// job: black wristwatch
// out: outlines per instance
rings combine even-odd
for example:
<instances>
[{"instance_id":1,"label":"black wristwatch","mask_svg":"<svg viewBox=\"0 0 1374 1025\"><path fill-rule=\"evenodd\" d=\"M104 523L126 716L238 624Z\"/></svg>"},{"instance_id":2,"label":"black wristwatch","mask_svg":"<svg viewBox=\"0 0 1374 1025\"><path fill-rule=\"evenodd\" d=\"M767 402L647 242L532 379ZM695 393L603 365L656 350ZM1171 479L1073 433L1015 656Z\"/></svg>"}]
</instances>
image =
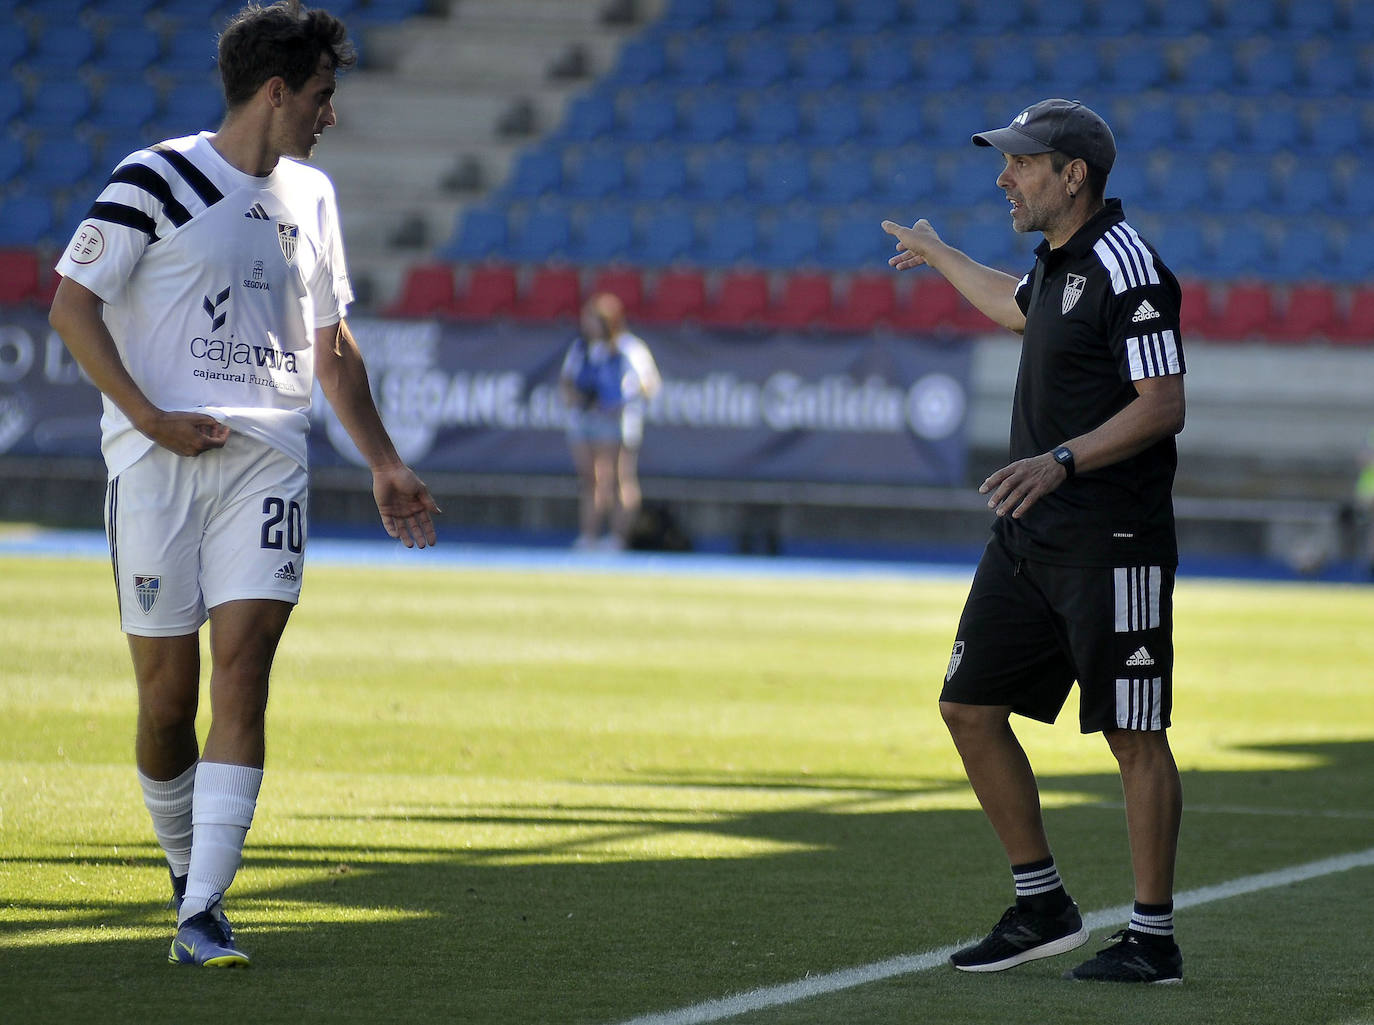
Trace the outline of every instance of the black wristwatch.
<instances>
[{"instance_id":1,"label":"black wristwatch","mask_svg":"<svg viewBox=\"0 0 1374 1025\"><path fill-rule=\"evenodd\" d=\"M1067 478L1072 478L1075 474L1075 465L1074 454L1068 447L1061 445L1053 450L1051 454L1054 460L1062 466L1063 466L1066 472Z\"/></svg>"}]
</instances>

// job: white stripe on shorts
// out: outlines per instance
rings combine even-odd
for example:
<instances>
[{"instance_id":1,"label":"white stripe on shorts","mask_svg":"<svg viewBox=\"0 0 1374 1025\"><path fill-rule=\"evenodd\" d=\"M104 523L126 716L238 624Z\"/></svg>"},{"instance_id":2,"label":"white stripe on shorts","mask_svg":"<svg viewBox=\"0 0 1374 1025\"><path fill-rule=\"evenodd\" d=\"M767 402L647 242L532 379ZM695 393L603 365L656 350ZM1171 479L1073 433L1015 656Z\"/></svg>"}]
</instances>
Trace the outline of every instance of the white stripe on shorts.
<instances>
[{"instance_id":1,"label":"white stripe on shorts","mask_svg":"<svg viewBox=\"0 0 1374 1025\"><path fill-rule=\"evenodd\" d=\"M1163 730L1161 710L1162 678L1148 679L1117 679L1116 684L1116 723L1118 728L1137 730Z\"/></svg>"},{"instance_id":2,"label":"white stripe on shorts","mask_svg":"<svg viewBox=\"0 0 1374 1025\"><path fill-rule=\"evenodd\" d=\"M1115 614L1115 632L1122 633L1157 628L1160 624L1160 592L1162 579L1161 567L1121 567L1114 569Z\"/></svg>"}]
</instances>

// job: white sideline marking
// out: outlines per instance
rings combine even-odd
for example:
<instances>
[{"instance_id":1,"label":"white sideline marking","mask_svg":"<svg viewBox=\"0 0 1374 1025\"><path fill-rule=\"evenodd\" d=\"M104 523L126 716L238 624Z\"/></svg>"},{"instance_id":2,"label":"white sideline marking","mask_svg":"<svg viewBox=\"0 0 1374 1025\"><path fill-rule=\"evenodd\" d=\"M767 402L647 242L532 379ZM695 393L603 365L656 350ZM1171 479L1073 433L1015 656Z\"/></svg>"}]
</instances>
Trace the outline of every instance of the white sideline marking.
<instances>
[{"instance_id":1,"label":"white sideline marking","mask_svg":"<svg viewBox=\"0 0 1374 1025\"><path fill-rule=\"evenodd\" d=\"M898 957L711 1000L675 1010L652 1013L629 1019L618 1025L703 1025L754 1011L780 1006L899 976L917 973L943 965L958 946L953 945L919 954ZM1374 866L1374 847L1364 851L1333 857L1286 869L1252 875L1178 894L1175 898L1175 910L1200 905L1301 882L1357 868ZM1133 905L1125 904L1084 915L1084 923L1092 930L1128 921Z\"/></svg>"}]
</instances>

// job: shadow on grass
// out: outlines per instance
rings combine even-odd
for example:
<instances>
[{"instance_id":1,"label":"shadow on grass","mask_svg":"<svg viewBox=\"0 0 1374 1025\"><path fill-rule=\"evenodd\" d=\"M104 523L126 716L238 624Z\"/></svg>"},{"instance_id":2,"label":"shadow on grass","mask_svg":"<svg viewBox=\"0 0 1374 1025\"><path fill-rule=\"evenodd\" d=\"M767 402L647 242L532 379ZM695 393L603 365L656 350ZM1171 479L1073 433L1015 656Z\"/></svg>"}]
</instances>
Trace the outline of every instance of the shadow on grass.
<instances>
[{"instance_id":1,"label":"shadow on grass","mask_svg":"<svg viewBox=\"0 0 1374 1025\"><path fill-rule=\"evenodd\" d=\"M708 771L606 782L608 786L700 792L691 810L666 800L632 807L608 802L427 807L419 816L358 815L353 822L375 823L378 843L275 846L250 840L245 873L231 900L243 946L256 957L253 973L194 972L161 964L163 940L55 941L0 947L0 1003L5 1021L39 1023L84 1020L139 1023L190 1019L190 1010L257 1023L420 1021L598 1025L760 986L938 947L980 933L994 922L1010 895L1004 860L980 812L973 810L891 810L894 798L964 793L965 787L940 780L737 776ZM1179 884L1182 890L1370 847L1374 833L1374 742L1275 745L1257 750L1302 757L1310 766L1286 770L1190 773ZM1126 903L1132 894L1118 779L1111 774L1042 778L1052 841L1069 886L1085 910ZM967 978L935 970L904 984L934 1022L984 1021L959 1010ZM60 914L61 928L170 928L170 913L145 902ZM757 844L758 854L670 858L633 851L635 838L660 842L666 832ZM1300 980L1310 1006L1363 1007L1348 978L1340 938L1320 930L1333 949L1323 977ZM816 799L777 811L715 812L711 795L745 788ZM489 825L539 830L593 829L594 835L471 850ZM5 930L54 928L50 903L15 901L5 910ZM1239 942L1208 956L1236 959L1237 972L1215 972L1219 985L1282 967L1256 968L1256 945ZM103 857L94 850L63 862L164 872L160 857ZM457 837L452 845L387 843L399 825L419 824ZM274 869L304 870L310 881L260 887ZM1253 1006L1243 1020L1258 1025L1279 1021ZM23 875L26 859L11 859L3 869ZM779 1011L770 1021L811 1021ZM1002 981L979 983L991 995ZM1179 924L1187 945L1187 912Z\"/></svg>"}]
</instances>

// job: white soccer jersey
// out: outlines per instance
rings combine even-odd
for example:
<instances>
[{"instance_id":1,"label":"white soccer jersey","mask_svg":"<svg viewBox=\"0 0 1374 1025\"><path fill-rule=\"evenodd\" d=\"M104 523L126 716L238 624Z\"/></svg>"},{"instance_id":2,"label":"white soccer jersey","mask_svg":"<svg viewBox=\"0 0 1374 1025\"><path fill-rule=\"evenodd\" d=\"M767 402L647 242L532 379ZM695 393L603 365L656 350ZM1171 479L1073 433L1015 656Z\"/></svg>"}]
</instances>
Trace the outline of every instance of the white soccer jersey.
<instances>
[{"instance_id":1,"label":"white soccer jersey","mask_svg":"<svg viewBox=\"0 0 1374 1025\"><path fill-rule=\"evenodd\" d=\"M127 370L151 401L162 409L205 412L238 432L261 439L304 465L314 372L313 329L339 322L352 298L332 184L321 170L284 158L268 176L250 176L226 163L203 133L139 150L120 163L57 265L57 271L90 289L105 302L104 317ZM152 444L107 397L104 402L102 447L111 478L138 459Z\"/></svg>"}]
</instances>

